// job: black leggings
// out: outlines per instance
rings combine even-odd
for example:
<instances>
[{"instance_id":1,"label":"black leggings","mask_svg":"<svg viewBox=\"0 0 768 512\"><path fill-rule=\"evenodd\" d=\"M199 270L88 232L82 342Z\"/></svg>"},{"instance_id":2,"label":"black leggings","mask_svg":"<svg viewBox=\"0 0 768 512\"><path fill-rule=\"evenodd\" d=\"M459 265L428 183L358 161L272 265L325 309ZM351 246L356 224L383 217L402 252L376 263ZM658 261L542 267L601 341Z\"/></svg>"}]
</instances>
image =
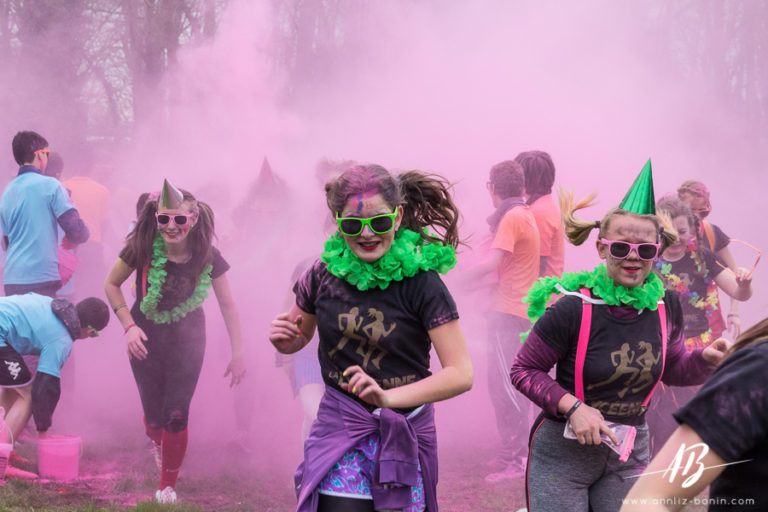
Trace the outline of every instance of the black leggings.
<instances>
[{"instance_id":1,"label":"black leggings","mask_svg":"<svg viewBox=\"0 0 768 512\"><path fill-rule=\"evenodd\" d=\"M373 504L373 500L364 499L348 498L319 494L319 499L317 512L374 512Z\"/></svg>"},{"instance_id":2,"label":"black leggings","mask_svg":"<svg viewBox=\"0 0 768 512\"><path fill-rule=\"evenodd\" d=\"M187 428L190 402L194 394L202 366L205 349L205 319L201 308L192 312L178 322L158 325L146 319L140 312L132 311L134 317L149 339L145 344L148 352L147 358L143 360L130 359L131 365L140 396L147 426L154 429L163 429L169 432L181 432Z\"/></svg>"}]
</instances>

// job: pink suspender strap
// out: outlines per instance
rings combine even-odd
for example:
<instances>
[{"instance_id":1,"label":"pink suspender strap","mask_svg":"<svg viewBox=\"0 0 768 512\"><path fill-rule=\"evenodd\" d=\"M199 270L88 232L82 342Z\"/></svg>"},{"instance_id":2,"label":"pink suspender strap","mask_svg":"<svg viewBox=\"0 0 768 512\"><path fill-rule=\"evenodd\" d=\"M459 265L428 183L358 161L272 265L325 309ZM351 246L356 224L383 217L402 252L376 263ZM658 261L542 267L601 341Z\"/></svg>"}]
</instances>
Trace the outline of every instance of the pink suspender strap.
<instances>
[{"instance_id":1,"label":"pink suspender strap","mask_svg":"<svg viewBox=\"0 0 768 512\"><path fill-rule=\"evenodd\" d=\"M591 326L592 304L588 301L582 300L582 315L576 355L574 381L575 379L575 394L578 399L584 401L584 392L583 373ZM662 362L661 375L663 375L665 365L667 346L667 327L665 306L662 298L658 303L658 308L662 342ZM661 379L660 377L656 382L648 395L642 405L646 408L653 394ZM581 288L580 293L585 296L590 297L591 295L590 290L586 288Z\"/></svg>"},{"instance_id":2,"label":"pink suspender strap","mask_svg":"<svg viewBox=\"0 0 768 512\"><path fill-rule=\"evenodd\" d=\"M656 382L642 405L644 410L646 409L656 388L661 381L661 376L663 376L665 365L667 346L667 327L665 305L662 297L658 303L658 311L661 330L662 344L662 364L660 377Z\"/></svg>"},{"instance_id":3,"label":"pink suspender strap","mask_svg":"<svg viewBox=\"0 0 768 512\"><path fill-rule=\"evenodd\" d=\"M575 379L575 392L576 396L579 400L584 401L584 395L583 372L591 326L592 304L588 301L582 300L582 315L576 355L574 379ZM592 296L588 288L581 288L580 293L588 297Z\"/></svg>"},{"instance_id":4,"label":"pink suspender strap","mask_svg":"<svg viewBox=\"0 0 768 512\"><path fill-rule=\"evenodd\" d=\"M142 297L146 297L147 291L148 272L150 264L148 261L147 264L143 267L142 272Z\"/></svg>"}]
</instances>

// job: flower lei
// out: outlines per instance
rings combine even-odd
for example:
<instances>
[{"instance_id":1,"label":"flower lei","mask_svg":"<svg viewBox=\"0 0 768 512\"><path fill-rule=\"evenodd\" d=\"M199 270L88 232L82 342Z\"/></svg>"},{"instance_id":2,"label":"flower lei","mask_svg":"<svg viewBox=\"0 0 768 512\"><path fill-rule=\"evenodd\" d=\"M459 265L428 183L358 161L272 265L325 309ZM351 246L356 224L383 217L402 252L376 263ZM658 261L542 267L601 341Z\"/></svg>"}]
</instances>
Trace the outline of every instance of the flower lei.
<instances>
[{"instance_id":1,"label":"flower lei","mask_svg":"<svg viewBox=\"0 0 768 512\"><path fill-rule=\"evenodd\" d=\"M703 278L707 284L707 292L705 297L701 297L697 292L691 290L681 279L678 275L671 273L672 268L672 264L657 259L655 266L661 274L667 288L674 290L679 294L682 300L687 300L688 303L697 309L705 311L708 317L712 317L712 312L718 309L718 287L714 280L708 278L709 270L705 271ZM688 251L698 270L701 271L702 265L697 255L696 251Z\"/></svg>"},{"instance_id":2,"label":"flower lei","mask_svg":"<svg viewBox=\"0 0 768 512\"><path fill-rule=\"evenodd\" d=\"M212 265L206 265L199 277L197 285L192 295L180 304L169 310L158 311L157 307L162 298L162 288L166 280L167 273L164 267L168 259L165 251L165 247L162 237L158 234L153 243L153 253L147 279L149 284L146 296L141 300L140 309L148 319L157 324L168 324L176 322L183 318L190 312L200 307L203 302L208 296L208 290L211 286L211 277Z\"/></svg>"},{"instance_id":3,"label":"flower lei","mask_svg":"<svg viewBox=\"0 0 768 512\"><path fill-rule=\"evenodd\" d=\"M397 231L391 247L381 258L372 263L362 261L353 253L338 232L329 237L325 244L321 258L331 274L346 281L361 291L375 288L386 289L392 280L397 281L416 275L420 271L435 270L444 274L454 267L457 261L454 247L435 242L425 242L418 232L403 228Z\"/></svg>"},{"instance_id":4,"label":"flower lei","mask_svg":"<svg viewBox=\"0 0 768 512\"><path fill-rule=\"evenodd\" d=\"M639 310L643 309L656 310L658 306L658 301L664 296L665 290L662 280L654 273L650 273L643 285L630 288L615 284L614 280L607 275L605 264L601 264L591 271L573 272L564 273L561 277L552 276L540 278L531 287L522 301L529 304L527 313L531 323L535 323L543 314L552 295L562 293L556 287L559 283L566 291L576 291L583 287L590 288L593 294L612 306L627 305ZM527 337L530 330L520 335L522 343Z\"/></svg>"}]
</instances>

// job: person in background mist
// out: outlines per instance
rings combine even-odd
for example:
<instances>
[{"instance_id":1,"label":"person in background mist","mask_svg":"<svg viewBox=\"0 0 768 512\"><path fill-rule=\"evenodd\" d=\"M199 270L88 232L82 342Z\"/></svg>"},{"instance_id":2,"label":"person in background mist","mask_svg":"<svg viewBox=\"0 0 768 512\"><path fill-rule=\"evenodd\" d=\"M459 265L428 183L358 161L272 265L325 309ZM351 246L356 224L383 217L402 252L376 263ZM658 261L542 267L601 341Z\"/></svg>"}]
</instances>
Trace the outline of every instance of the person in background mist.
<instances>
[{"instance_id":1,"label":"person in background mist","mask_svg":"<svg viewBox=\"0 0 768 512\"><path fill-rule=\"evenodd\" d=\"M689 352L685 349L682 308L676 292L665 290L660 278L651 270L655 258L678 239L672 225L655 215L650 159L619 207L611 209L600 222L576 219L575 211L592 205L592 197L574 204L572 193L561 194L560 203L567 237L575 246L584 243L593 229L599 229L596 251L604 262L591 271L564 273L561 278L549 277L538 280L525 298L530 305L528 315L535 323L509 372L513 384L543 410L531 428L526 484L528 512L546 512L572 510L617 511L636 476L642 473L649 460L649 438L644 411L661 378L668 385L689 385L702 383L721 359L728 344L723 338L705 348ZM616 444L635 433L633 448L624 463L602 438ZM547 308L553 293L565 295ZM556 366L556 379L548 374Z\"/></svg>"},{"instance_id":2,"label":"person in background mist","mask_svg":"<svg viewBox=\"0 0 768 512\"><path fill-rule=\"evenodd\" d=\"M147 202L117 261L106 278L105 289L108 300L125 331L127 350L143 407L145 430L152 443L156 461L162 473L155 497L159 503L174 503L177 498L175 490L177 478L187 448L189 407L200 374L205 348L205 320L202 304L212 285L230 337L232 357L224 376L231 375L230 387L240 383L246 372L243 362L241 329L239 315L226 275L229 265L211 243L215 235L213 211L188 192L178 190L165 180L159 200ZM120 287L136 270L136 300L132 308L128 308Z\"/></svg>"},{"instance_id":3,"label":"person in background mist","mask_svg":"<svg viewBox=\"0 0 768 512\"><path fill-rule=\"evenodd\" d=\"M626 498L622 512L640 511L645 512L680 510L686 502L690 503L709 486L707 511L768 511L768 391L768 319L764 319L744 333L729 350L726 357L691 401L673 415L680 425L649 465L644 475L637 479Z\"/></svg>"},{"instance_id":4,"label":"person in background mist","mask_svg":"<svg viewBox=\"0 0 768 512\"><path fill-rule=\"evenodd\" d=\"M555 167L549 154L543 151L526 151L517 155L515 161L522 166L525 176L525 191L529 208L535 219L539 234L540 244L540 255L539 276L561 276L564 268L565 237L562 224L560 210L552 194L552 189L555 179Z\"/></svg>"},{"instance_id":5,"label":"person in background mist","mask_svg":"<svg viewBox=\"0 0 768 512\"><path fill-rule=\"evenodd\" d=\"M751 280L743 278L749 271L740 267L735 274L725 270L717 256L698 239L697 219L685 203L677 197L665 197L657 203L657 211L669 217L678 234L678 241L667 248L654 264L657 273L661 278L666 289L676 291L681 299L684 322L684 333L685 345L688 351L707 346L715 340L709 320L719 302L717 296L719 288L735 300L746 300L752 295ZM698 389L693 387L667 388L662 386L654 401L647 417L651 438L651 455L655 455L677 426L672 416L676 409L688 403Z\"/></svg>"},{"instance_id":6,"label":"person in background mist","mask_svg":"<svg viewBox=\"0 0 768 512\"><path fill-rule=\"evenodd\" d=\"M104 259L104 242L111 230L110 199L110 192L105 186L95 180L91 175L94 171L92 167L87 167L79 174L61 182L70 193L70 196L89 230L90 236L86 242L78 246L76 252L81 263L75 273L77 296L90 295L100 290L107 269Z\"/></svg>"},{"instance_id":7,"label":"person in background mist","mask_svg":"<svg viewBox=\"0 0 768 512\"><path fill-rule=\"evenodd\" d=\"M492 240L487 256L478 266L466 272L463 278L467 283L478 282L482 276L492 274L496 277L491 300L491 309L488 314L488 388L495 413L497 430L501 439L501 447L497 456L488 463L492 471L485 479L489 483L520 477L524 474L527 457L527 440L529 401L511 386L509 372L514 358L521 346L520 334L531 328L522 299L539 275L540 266L540 237L535 218L529 206L525 205L525 175L522 165L513 161L504 161L492 166L487 186L495 211L488 219Z\"/></svg>"},{"instance_id":8,"label":"person in background mist","mask_svg":"<svg viewBox=\"0 0 768 512\"><path fill-rule=\"evenodd\" d=\"M296 301L289 312L279 315L270 326L270 340L280 352L291 354L305 347L318 328L320 344L318 354L326 390L304 448L304 460L295 475L298 511L369 512L375 510L436 511L437 455L433 402L448 399L472 388L473 371L454 301L437 273L446 272L456 264L455 248L459 242L457 226L459 214L443 178L410 170L395 177L379 165L359 165L348 170L326 184L326 198L330 211L336 218L339 231L329 238L322 255L295 284ZM430 349L433 345L443 367L433 375L430 371ZM428 235L425 230L430 226L440 232Z\"/></svg>"},{"instance_id":9,"label":"person in background mist","mask_svg":"<svg viewBox=\"0 0 768 512\"><path fill-rule=\"evenodd\" d=\"M106 304L100 299L91 297L81 301L76 305L63 298L54 298L34 293L0 298L0 360L4 361L0 368L0 404L6 411L5 420L11 435L3 443L17 439L33 414L39 438L45 437L52 423L52 416L60 396L60 372L70 353L74 340L98 336L99 332L109 323L109 313ZM34 355L40 358L34 376L22 357L24 355ZM20 394L16 392L20 388L31 389L31 394Z\"/></svg>"},{"instance_id":10,"label":"person in background mist","mask_svg":"<svg viewBox=\"0 0 768 512\"><path fill-rule=\"evenodd\" d=\"M735 273L739 270L729 247L731 238L723 232L719 227L705 220L711 212L710 194L705 184L695 180L687 180L677 190L678 197L688 206L698 219L698 242L716 254L719 259L730 269ZM732 299L730 303L730 308L727 314L727 322L723 317L722 307L718 294L716 308L708 319L715 338L720 337L726 329L733 338L739 337L741 329L741 321L738 310L739 306L738 300Z\"/></svg>"},{"instance_id":11,"label":"person in background mist","mask_svg":"<svg viewBox=\"0 0 768 512\"><path fill-rule=\"evenodd\" d=\"M12 144L13 155L20 167L17 177L9 183L0 199L0 224L3 234L3 246L7 253L4 274L5 295L33 292L53 297L61 286L58 262L58 240L57 223L66 234L61 244L67 249L88 241L89 231L81 219L79 213L62 184L54 178L42 175L47 166L50 153L47 140L33 131L22 131L15 135Z\"/></svg>"}]
</instances>

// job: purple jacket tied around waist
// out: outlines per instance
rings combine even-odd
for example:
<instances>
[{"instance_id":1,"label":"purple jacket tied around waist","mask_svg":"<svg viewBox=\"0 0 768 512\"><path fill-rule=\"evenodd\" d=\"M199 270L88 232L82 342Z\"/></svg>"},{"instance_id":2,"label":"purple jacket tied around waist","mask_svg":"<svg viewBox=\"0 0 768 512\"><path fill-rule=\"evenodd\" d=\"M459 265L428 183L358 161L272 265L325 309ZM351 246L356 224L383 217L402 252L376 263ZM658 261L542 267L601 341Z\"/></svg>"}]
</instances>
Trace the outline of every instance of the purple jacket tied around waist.
<instances>
[{"instance_id":1,"label":"purple jacket tied around waist","mask_svg":"<svg viewBox=\"0 0 768 512\"><path fill-rule=\"evenodd\" d=\"M380 433L380 442L374 480L370 485L375 509L401 509L411 504L410 487L417 484L418 468L420 464L428 512L437 512L436 490L437 480L437 447L433 404L425 404L411 419L390 409L380 409L372 413L343 393L326 386L326 391L320 404L317 417L304 446L304 458L295 475L298 512L316 512L318 503L317 486L337 461L360 440L374 433Z\"/></svg>"}]
</instances>

